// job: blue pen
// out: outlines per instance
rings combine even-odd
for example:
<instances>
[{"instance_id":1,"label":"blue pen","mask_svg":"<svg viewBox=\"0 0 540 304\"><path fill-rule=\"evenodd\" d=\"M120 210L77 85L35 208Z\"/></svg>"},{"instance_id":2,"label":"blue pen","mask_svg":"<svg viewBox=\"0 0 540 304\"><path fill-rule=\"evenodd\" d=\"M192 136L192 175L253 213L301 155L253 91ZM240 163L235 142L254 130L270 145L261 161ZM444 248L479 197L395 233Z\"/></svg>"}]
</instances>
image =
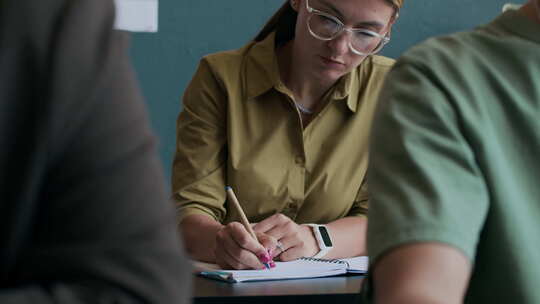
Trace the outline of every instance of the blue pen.
<instances>
[{"instance_id":1,"label":"blue pen","mask_svg":"<svg viewBox=\"0 0 540 304\"><path fill-rule=\"evenodd\" d=\"M225 189L230 201L232 201L240 216L242 224L243 224L246 229L255 240L258 241L258 240L255 233L252 228L233 190L231 186L226 186ZM270 264L271 258L270 252L267 252L266 256L262 257L259 257L267 270L271 268Z\"/></svg>"}]
</instances>

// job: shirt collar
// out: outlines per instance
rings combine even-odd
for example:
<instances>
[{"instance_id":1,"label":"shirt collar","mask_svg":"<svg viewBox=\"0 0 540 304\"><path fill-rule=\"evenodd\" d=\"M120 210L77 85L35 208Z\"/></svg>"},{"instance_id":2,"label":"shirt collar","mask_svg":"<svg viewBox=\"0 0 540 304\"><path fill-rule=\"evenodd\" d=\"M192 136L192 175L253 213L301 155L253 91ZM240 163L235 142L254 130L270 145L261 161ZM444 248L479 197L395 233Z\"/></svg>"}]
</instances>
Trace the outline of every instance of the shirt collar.
<instances>
[{"instance_id":1,"label":"shirt collar","mask_svg":"<svg viewBox=\"0 0 540 304\"><path fill-rule=\"evenodd\" d=\"M273 88L283 91L284 86L280 79L279 68L275 48L275 31L259 42L254 42L248 52L246 58L246 79L247 97L249 101ZM356 112L358 96L358 90L352 90L352 88L359 85L358 67L351 72L341 77L331 90L329 94L332 100L342 100L347 102L347 106L352 112Z\"/></svg>"},{"instance_id":2,"label":"shirt collar","mask_svg":"<svg viewBox=\"0 0 540 304\"><path fill-rule=\"evenodd\" d=\"M358 67L356 69L340 78L332 90L332 100L341 100L346 101L348 107L352 112L356 112L358 101L359 89L353 90L353 87L358 87L359 84Z\"/></svg>"},{"instance_id":3,"label":"shirt collar","mask_svg":"<svg viewBox=\"0 0 540 304\"><path fill-rule=\"evenodd\" d=\"M275 33L271 33L263 40L259 42L254 42L246 57L246 78L247 96L249 100L262 94L281 83L280 78L276 54L275 53Z\"/></svg>"}]
</instances>

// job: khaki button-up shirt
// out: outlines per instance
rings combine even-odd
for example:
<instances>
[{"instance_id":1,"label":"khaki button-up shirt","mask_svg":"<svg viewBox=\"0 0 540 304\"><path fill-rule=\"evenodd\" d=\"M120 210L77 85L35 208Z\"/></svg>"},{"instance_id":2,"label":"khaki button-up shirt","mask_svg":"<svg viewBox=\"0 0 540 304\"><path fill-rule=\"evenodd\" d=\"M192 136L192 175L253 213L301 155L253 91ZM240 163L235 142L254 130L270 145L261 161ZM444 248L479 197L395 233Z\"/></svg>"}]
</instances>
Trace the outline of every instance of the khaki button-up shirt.
<instances>
[{"instance_id":1,"label":"khaki button-up shirt","mask_svg":"<svg viewBox=\"0 0 540 304\"><path fill-rule=\"evenodd\" d=\"M282 213L299 223L327 223L346 216L364 216L367 211L367 195L366 174L368 155L368 139L375 106L385 75L392 65L394 60L378 56L368 56L360 66L340 79L324 98L326 105L306 127L302 126L300 114L294 105L292 94L280 80L274 44L274 33L263 41L250 43L241 49L209 55L202 59L195 75L184 93L182 110L177 120L177 147L172 176L173 192L179 214L179 220L190 214L205 214L223 223L239 220L238 213L227 203L225 185L233 188L249 220L257 222L276 213Z\"/></svg>"}]
</instances>

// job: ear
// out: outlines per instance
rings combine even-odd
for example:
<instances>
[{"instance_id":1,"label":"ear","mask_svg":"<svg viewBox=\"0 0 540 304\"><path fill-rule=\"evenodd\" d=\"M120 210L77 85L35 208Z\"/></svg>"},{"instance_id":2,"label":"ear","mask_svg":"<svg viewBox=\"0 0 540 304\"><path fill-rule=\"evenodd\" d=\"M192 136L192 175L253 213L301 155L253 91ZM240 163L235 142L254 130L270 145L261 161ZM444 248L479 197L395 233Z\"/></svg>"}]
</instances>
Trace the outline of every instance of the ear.
<instances>
[{"instance_id":1,"label":"ear","mask_svg":"<svg viewBox=\"0 0 540 304\"><path fill-rule=\"evenodd\" d=\"M389 38L393 27L393 26L399 17L399 12L398 12L393 16L392 16L387 26L388 29L387 34Z\"/></svg>"},{"instance_id":2,"label":"ear","mask_svg":"<svg viewBox=\"0 0 540 304\"><path fill-rule=\"evenodd\" d=\"M391 23L392 25L399 19L400 15L400 10L396 11L398 12L395 12L394 16L392 17L392 21Z\"/></svg>"}]
</instances>

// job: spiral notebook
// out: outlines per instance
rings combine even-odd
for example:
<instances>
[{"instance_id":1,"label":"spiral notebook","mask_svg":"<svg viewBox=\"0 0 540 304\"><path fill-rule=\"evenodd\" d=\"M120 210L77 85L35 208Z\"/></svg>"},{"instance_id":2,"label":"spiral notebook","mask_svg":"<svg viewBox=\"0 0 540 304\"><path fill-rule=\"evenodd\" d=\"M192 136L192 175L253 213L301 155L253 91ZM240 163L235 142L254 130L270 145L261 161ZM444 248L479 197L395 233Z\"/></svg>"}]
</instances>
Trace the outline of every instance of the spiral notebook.
<instances>
[{"instance_id":1,"label":"spiral notebook","mask_svg":"<svg viewBox=\"0 0 540 304\"><path fill-rule=\"evenodd\" d=\"M319 259L311 258L301 258L297 260L286 262L276 262L276 267L271 269L253 270L229 270L217 269L217 265L197 262L194 263L196 273L204 277L220 280L232 283L256 281L297 279L312 278L335 276L349 273L358 274L366 274L368 266L368 256L360 256L352 258L336 260Z\"/></svg>"}]
</instances>

